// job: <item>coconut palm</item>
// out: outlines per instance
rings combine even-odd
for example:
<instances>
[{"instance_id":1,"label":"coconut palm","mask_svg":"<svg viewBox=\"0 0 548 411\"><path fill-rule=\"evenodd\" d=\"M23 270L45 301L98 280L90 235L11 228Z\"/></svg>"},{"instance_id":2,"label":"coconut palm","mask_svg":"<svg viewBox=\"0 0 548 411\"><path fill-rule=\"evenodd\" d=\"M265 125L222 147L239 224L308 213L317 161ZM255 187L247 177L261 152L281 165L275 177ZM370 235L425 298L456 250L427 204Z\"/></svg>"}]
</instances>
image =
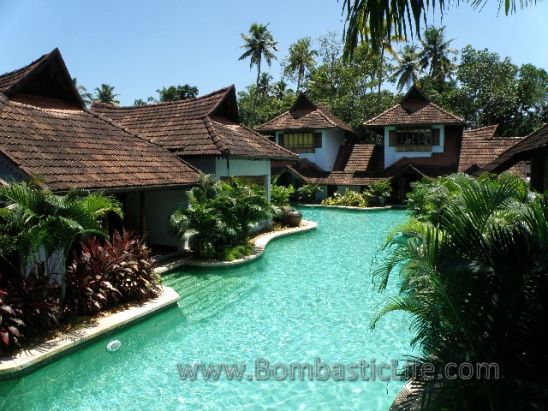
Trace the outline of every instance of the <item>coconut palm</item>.
<instances>
[{"instance_id":1,"label":"coconut palm","mask_svg":"<svg viewBox=\"0 0 548 411\"><path fill-rule=\"evenodd\" d=\"M270 82L274 79L273 78L270 74L266 73L262 73L257 87L257 94L263 99L268 96L269 92L271 88Z\"/></svg>"},{"instance_id":2,"label":"coconut palm","mask_svg":"<svg viewBox=\"0 0 548 411\"><path fill-rule=\"evenodd\" d=\"M94 101L106 104L111 104L116 105L120 102L115 98L119 95L114 93L114 86L102 83L101 86L95 89L96 93L94 99Z\"/></svg>"},{"instance_id":3,"label":"coconut palm","mask_svg":"<svg viewBox=\"0 0 548 411\"><path fill-rule=\"evenodd\" d=\"M287 87L287 83L283 80L280 80L273 85L272 90L274 97L278 99L282 99L288 91Z\"/></svg>"},{"instance_id":4,"label":"coconut palm","mask_svg":"<svg viewBox=\"0 0 548 411\"><path fill-rule=\"evenodd\" d=\"M297 78L297 85L296 92L299 93L302 82L307 71L309 72L315 65L315 58L317 55L317 51L311 49L311 40L309 37L305 37L290 45L289 53L286 59L284 70L284 74L290 78Z\"/></svg>"},{"instance_id":5,"label":"coconut palm","mask_svg":"<svg viewBox=\"0 0 548 411\"><path fill-rule=\"evenodd\" d=\"M87 107L91 102L93 98L92 94L87 91L86 87L80 84L78 84L77 78L73 78L72 80L74 85L76 88L82 100Z\"/></svg>"},{"instance_id":6,"label":"coconut palm","mask_svg":"<svg viewBox=\"0 0 548 411\"><path fill-rule=\"evenodd\" d=\"M545 354L544 330L548 327L548 304L545 297L548 284L548 197L532 197L527 191L527 184L518 177L505 175L498 178L486 177L476 180L461 174L450 178L454 191L446 199L439 219L407 224L400 235L392 235L387 244L390 256L374 274L381 289L386 287L389 275L397 269L402 277L400 296L391 299L373 320L373 325L391 311L404 311L411 315L411 326L415 333L413 343L421 346L421 354L411 360L403 375L413 380L414 390L408 395L408 401L423 410L497 410L542 409L548 398L544 375L548 361ZM470 364L478 371L477 364L495 364L490 378L476 371L473 379L453 378L445 367L448 363ZM427 375L418 371L426 369L426 363L434 365L434 372ZM432 194L436 196L437 184L431 184ZM498 368L499 378L493 378Z\"/></svg>"},{"instance_id":7,"label":"coconut palm","mask_svg":"<svg viewBox=\"0 0 548 411\"><path fill-rule=\"evenodd\" d=\"M272 60L276 59L274 52L277 51L277 42L275 42L272 35L268 29L268 24L264 25L263 24L253 23L250 27L248 34L240 34L245 44L241 47L245 49L245 51L239 58L239 60L250 59L250 69L255 65L257 68L256 89L258 89L261 72L261 66L263 58L270 68ZM257 101L257 93L254 99L251 116L252 123L254 118Z\"/></svg>"},{"instance_id":8,"label":"coconut palm","mask_svg":"<svg viewBox=\"0 0 548 411\"><path fill-rule=\"evenodd\" d=\"M419 55L417 51L417 47L414 45L405 45L402 51L398 58L398 67L394 73L394 77L397 78L397 86L400 91L405 87L414 84L418 79L419 73L421 72L419 59Z\"/></svg>"},{"instance_id":9,"label":"coconut palm","mask_svg":"<svg viewBox=\"0 0 548 411\"><path fill-rule=\"evenodd\" d=\"M75 240L79 235L90 233L101 235L106 234L102 226L102 219L109 213L113 212L121 217L123 215L120 203L113 198L99 193L85 194L81 191L73 190L61 196L27 183L14 183L0 188L0 227L0 256L9 262L11 256L20 262L20 267L13 267L15 271L25 273L27 269L33 267L40 251L45 252L46 267L56 266L66 258Z\"/></svg>"},{"instance_id":10,"label":"coconut palm","mask_svg":"<svg viewBox=\"0 0 548 411\"><path fill-rule=\"evenodd\" d=\"M354 38L352 48L359 44L361 34L367 26L369 35L365 39L375 45L380 46L380 40L386 37L386 33L393 34L399 37L408 38L408 34L415 35L420 38L421 21L425 20L426 13L429 9L433 12L437 10L441 13L454 4L446 0L430 2L426 0L401 0L381 2L377 0L343 0L342 4L343 10L346 14L345 34L346 38ZM519 8L523 8L535 4L537 0L496 0L500 7L504 9L506 15L513 13ZM472 0L468 3L475 8L482 8L488 0Z\"/></svg>"},{"instance_id":11,"label":"coconut palm","mask_svg":"<svg viewBox=\"0 0 548 411\"><path fill-rule=\"evenodd\" d=\"M453 40L446 40L444 31L445 27L435 28L437 27L429 27L424 32L421 40L422 48L419 54L419 59L421 70L428 70L429 75L438 86L442 86L447 78L451 77L455 67L453 60L453 56L457 52L449 47Z\"/></svg>"}]
</instances>

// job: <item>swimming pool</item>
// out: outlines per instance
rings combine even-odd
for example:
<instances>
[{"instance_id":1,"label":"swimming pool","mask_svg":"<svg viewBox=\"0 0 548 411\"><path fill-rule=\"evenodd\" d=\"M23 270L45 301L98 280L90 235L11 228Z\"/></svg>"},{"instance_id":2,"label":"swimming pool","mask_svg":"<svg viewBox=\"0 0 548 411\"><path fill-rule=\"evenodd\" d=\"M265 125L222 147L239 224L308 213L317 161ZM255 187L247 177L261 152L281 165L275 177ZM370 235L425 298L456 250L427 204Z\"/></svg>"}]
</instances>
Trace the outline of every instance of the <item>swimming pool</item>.
<instances>
[{"instance_id":1,"label":"swimming pool","mask_svg":"<svg viewBox=\"0 0 548 411\"><path fill-rule=\"evenodd\" d=\"M272 363L316 363L318 357L325 364L347 364L374 359L379 363L402 358L410 352L409 319L402 314L394 313L382 319L375 330L369 330L370 318L389 296L396 293L397 285L394 281L382 295L373 289L369 274L372 260L390 228L406 219L406 212L401 210L362 212L303 207L304 218L318 222L318 230L278 240L270 244L262 258L248 265L222 270L187 270L171 273L164 277L164 282L178 291L182 298L178 308L170 309L131 327L116 333L45 367L18 381L0 382L0 408L12 410L100 410L237 409L337 409L386 410L402 385L398 382L294 380L274 381L228 381L223 377L218 381L182 381L177 365L198 362L247 364L246 374L253 374L254 359L262 358ZM115 338L121 341L121 348L115 352L107 352L105 345ZM277 376L284 376L281 367Z\"/></svg>"}]
</instances>

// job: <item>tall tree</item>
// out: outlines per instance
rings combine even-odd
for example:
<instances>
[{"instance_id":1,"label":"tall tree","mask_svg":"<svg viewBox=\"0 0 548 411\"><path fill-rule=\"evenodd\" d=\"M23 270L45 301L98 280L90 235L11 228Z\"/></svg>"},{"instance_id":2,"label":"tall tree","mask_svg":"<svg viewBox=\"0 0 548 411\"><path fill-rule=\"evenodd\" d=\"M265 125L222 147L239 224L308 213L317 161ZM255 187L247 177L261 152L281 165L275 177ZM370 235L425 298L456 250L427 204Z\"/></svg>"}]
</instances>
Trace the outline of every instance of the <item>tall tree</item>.
<instances>
[{"instance_id":1,"label":"tall tree","mask_svg":"<svg viewBox=\"0 0 548 411\"><path fill-rule=\"evenodd\" d=\"M273 78L270 74L266 73L262 73L259 80L257 90L258 95L262 98L268 97L269 92L271 87L270 83L273 79Z\"/></svg>"},{"instance_id":2,"label":"tall tree","mask_svg":"<svg viewBox=\"0 0 548 411\"><path fill-rule=\"evenodd\" d=\"M263 58L270 68L272 60L276 59L274 52L278 51L277 47L277 43L268 29L268 24L264 25L263 24L253 23L250 27L248 34L242 33L240 34L245 44L241 47L246 50L239 58L239 60L250 59L250 69L256 66L257 68L256 89L258 89L261 72L261 66ZM256 93L253 105L251 117L254 118L258 94Z\"/></svg>"},{"instance_id":3,"label":"tall tree","mask_svg":"<svg viewBox=\"0 0 548 411\"><path fill-rule=\"evenodd\" d=\"M155 91L159 94L159 102L165 102L176 101L178 100L195 98L198 96L199 92L198 88L194 86L187 84L182 85L165 87Z\"/></svg>"},{"instance_id":4,"label":"tall tree","mask_svg":"<svg viewBox=\"0 0 548 411\"><path fill-rule=\"evenodd\" d=\"M317 51L311 49L311 40L309 37L305 37L292 44L289 49L289 53L286 59L284 70L284 75L292 79L297 79L297 85L296 92L299 93L302 82L307 71L309 72L315 66L315 58L317 55Z\"/></svg>"},{"instance_id":5,"label":"tall tree","mask_svg":"<svg viewBox=\"0 0 548 411\"><path fill-rule=\"evenodd\" d=\"M410 86L414 83L417 82L421 68L416 45L405 45L398 59L399 63L394 75L397 80L397 86L400 91L406 86Z\"/></svg>"},{"instance_id":6,"label":"tall tree","mask_svg":"<svg viewBox=\"0 0 548 411\"><path fill-rule=\"evenodd\" d=\"M116 105L120 102L115 98L119 95L114 93L114 86L103 83L101 86L95 89L96 93L94 99L94 101L107 104L111 104Z\"/></svg>"},{"instance_id":7,"label":"tall tree","mask_svg":"<svg viewBox=\"0 0 548 411\"><path fill-rule=\"evenodd\" d=\"M453 62L456 51L450 47L452 39L446 40L444 31L446 27L429 27L424 32L421 41L422 49L419 54L420 65L422 70L428 70L429 75L437 85L440 90L447 79L451 77L456 67Z\"/></svg>"},{"instance_id":8,"label":"tall tree","mask_svg":"<svg viewBox=\"0 0 548 411\"><path fill-rule=\"evenodd\" d=\"M343 13L346 13L345 37L351 41L353 49L363 40L380 47L382 39L388 34L408 39L408 34L415 35L420 38L421 20L425 20L428 9L442 13L455 3L445 0L432 1L426 0L400 0L379 2L378 0L342 0ZM506 15L513 13L519 8L523 8L535 4L538 0L495 0L504 11ZM472 7L481 9L487 2L487 0L471 0L466 3L473 5ZM366 27L368 32L367 36L362 37Z\"/></svg>"},{"instance_id":9,"label":"tall tree","mask_svg":"<svg viewBox=\"0 0 548 411\"><path fill-rule=\"evenodd\" d=\"M287 87L287 83L283 80L280 80L273 85L272 90L274 97L278 99L282 99L288 91Z\"/></svg>"},{"instance_id":10,"label":"tall tree","mask_svg":"<svg viewBox=\"0 0 548 411\"><path fill-rule=\"evenodd\" d=\"M74 85L76 88L82 100L87 107L91 102L93 98L92 94L88 92L85 86L81 84L78 84L77 78L73 78L72 80Z\"/></svg>"}]
</instances>

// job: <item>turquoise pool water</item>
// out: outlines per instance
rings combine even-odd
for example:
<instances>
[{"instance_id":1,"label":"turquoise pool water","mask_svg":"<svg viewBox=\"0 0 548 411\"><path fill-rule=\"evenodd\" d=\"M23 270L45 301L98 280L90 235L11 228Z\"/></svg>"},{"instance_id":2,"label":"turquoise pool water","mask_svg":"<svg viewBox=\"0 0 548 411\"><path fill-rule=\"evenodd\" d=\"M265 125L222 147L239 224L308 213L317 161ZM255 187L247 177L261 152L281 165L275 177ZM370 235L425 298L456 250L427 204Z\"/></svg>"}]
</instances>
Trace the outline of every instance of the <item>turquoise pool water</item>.
<instances>
[{"instance_id":1,"label":"turquoise pool water","mask_svg":"<svg viewBox=\"0 0 548 411\"><path fill-rule=\"evenodd\" d=\"M245 363L252 375L254 360L261 357L273 363L314 363L318 357L326 364L340 363L349 364L361 360L383 362L402 358L410 352L407 316L391 313L372 331L368 326L371 316L396 289L397 284L392 283L383 295L373 289L369 274L372 260L389 229L406 218L405 211L358 212L305 208L303 212L305 218L317 221L320 226L315 231L277 240L269 245L263 258L246 266L220 271L187 270L170 274L163 280L182 294L180 305L99 341L41 369L19 381L0 382L0 410L84 410L259 409L318 410L323 409L386 410L402 384L398 382L364 381L250 381L245 378L241 381L182 381L176 364L201 362L210 363ZM115 338L123 344L117 352L106 352L105 345Z\"/></svg>"}]
</instances>

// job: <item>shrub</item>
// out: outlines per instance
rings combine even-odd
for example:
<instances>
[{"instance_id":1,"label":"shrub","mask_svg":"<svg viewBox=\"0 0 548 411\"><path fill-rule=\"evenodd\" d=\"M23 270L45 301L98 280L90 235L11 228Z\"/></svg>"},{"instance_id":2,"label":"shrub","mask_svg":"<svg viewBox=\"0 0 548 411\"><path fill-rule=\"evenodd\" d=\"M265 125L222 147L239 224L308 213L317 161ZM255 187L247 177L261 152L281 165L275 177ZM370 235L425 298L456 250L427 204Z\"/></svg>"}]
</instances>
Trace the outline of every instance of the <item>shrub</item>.
<instances>
[{"instance_id":1,"label":"shrub","mask_svg":"<svg viewBox=\"0 0 548 411\"><path fill-rule=\"evenodd\" d=\"M188 192L189 207L177 210L171 217L171 225L179 238L183 239L186 234L194 234L197 251L201 258L224 258L225 249L246 244L249 239L251 225L267 219L272 215L272 208L267 199L264 191L256 186L246 186L237 179L233 179L228 182L216 181L210 176L201 175L198 186Z\"/></svg>"},{"instance_id":2,"label":"shrub","mask_svg":"<svg viewBox=\"0 0 548 411\"><path fill-rule=\"evenodd\" d=\"M335 192L334 196L328 198L323 200L321 204L330 205L350 206L355 207L367 207L367 199L366 195L357 192L352 190L346 190L343 196Z\"/></svg>"},{"instance_id":3,"label":"shrub","mask_svg":"<svg viewBox=\"0 0 548 411\"><path fill-rule=\"evenodd\" d=\"M7 290L0 289L0 353L10 351L19 345L20 341L23 337L21 328L25 326L23 319L23 313L21 309L9 303L8 298L9 296Z\"/></svg>"},{"instance_id":4,"label":"shrub","mask_svg":"<svg viewBox=\"0 0 548 411\"><path fill-rule=\"evenodd\" d=\"M272 205L281 207L289 204L290 198L295 192L294 186L290 185L286 187L278 185L272 184L271 187L271 203Z\"/></svg>"},{"instance_id":5,"label":"shrub","mask_svg":"<svg viewBox=\"0 0 548 411\"><path fill-rule=\"evenodd\" d=\"M384 206L386 200L390 197L392 189L390 182L387 180L381 180L370 185L366 191L366 193L369 197L369 205L374 206Z\"/></svg>"},{"instance_id":6,"label":"shrub","mask_svg":"<svg viewBox=\"0 0 548 411\"><path fill-rule=\"evenodd\" d=\"M236 246L234 247L228 248L225 250L224 259L226 261L233 261L247 256L252 254L253 248L248 242L248 244Z\"/></svg>"},{"instance_id":7,"label":"shrub","mask_svg":"<svg viewBox=\"0 0 548 411\"><path fill-rule=\"evenodd\" d=\"M316 193L321 192L322 190L319 185L315 184L305 184L297 189L297 197L299 201L314 201L315 199Z\"/></svg>"}]
</instances>

